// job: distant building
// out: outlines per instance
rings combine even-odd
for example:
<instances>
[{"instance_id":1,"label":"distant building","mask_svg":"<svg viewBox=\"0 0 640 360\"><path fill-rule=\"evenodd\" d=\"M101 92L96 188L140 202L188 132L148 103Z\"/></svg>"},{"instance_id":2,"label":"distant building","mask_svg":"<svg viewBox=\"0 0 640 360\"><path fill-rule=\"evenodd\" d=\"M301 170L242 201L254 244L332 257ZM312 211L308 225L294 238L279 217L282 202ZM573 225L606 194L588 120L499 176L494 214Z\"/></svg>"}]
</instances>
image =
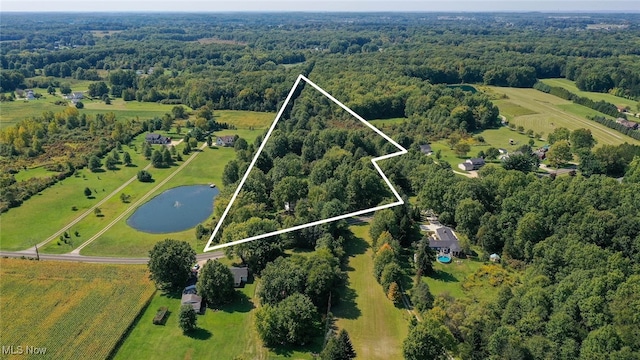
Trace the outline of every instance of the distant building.
<instances>
[{"instance_id":1,"label":"distant building","mask_svg":"<svg viewBox=\"0 0 640 360\"><path fill-rule=\"evenodd\" d=\"M491 254L489 258L491 262L500 262L500 256L498 254L494 253L495 254Z\"/></svg>"},{"instance_id":2,"label":"distant building","mask_svg":"<svg viewBox=\"0 0 640 360\"><path fill-rule=\"evenodd\" d=\"M159 134L151 133L147 134L146 133L145 139L148 143L153 144L158 144L167 145L171 143L171 138L163 136Z\"/></svg>"},{"instance_id":3,"label":"distant building","mask_svg":"<svg viewBox=\"0 0 640 360\"><path fill-rule=\"evenodd\" d=\"M223 136L217 137L216 142L216 146L229 147L235 146L234 145L235 141L235 136L231 136L229 135L227 136Z\"/></svg>"},{"instance_id":4,"label":"distant building","mask_svg":"<svg viewBox=\"0 0 640 360\"><path fill-rule=\"evenodd\" d=\"M470 158L472 159L468 159L463 163L459 164L458 167L463 170L466 171L478 170L479 169L485 165L485 163L484 159L480 158Z\"/></svg>"},{"instance_id":5,"label":"distant building","mask_svg":"<svg viewBox=\"0 0 640 360\"><path fill-rule=\"evenodd\" d=\"M420 145L420 151L425 154L427 155L431 155L433 153L432 150L431 146L428 144L423 144L425 145Z\"/></svg>"},{"instance_id":6,"label":"distant building","mask_svg":"<svg viewBox=\"0 0 640 360\"><path fill-rule=\"evenodd\" d=\"M35 99L35 95L33 90L29 89L27 89L24 94L26 99L29 100L33 100Z\"/></svg>"},{"instance_id":7,"label":"distant building","mask_svg":"<svg viewBox=\"0 0 640 360\"><path fill-rule=\"evenodd\" d=\"M625 118L618 118L615 122L629 129L635 130L638 129L638 123L624 119Z\"/></svg>"}]
</instances>

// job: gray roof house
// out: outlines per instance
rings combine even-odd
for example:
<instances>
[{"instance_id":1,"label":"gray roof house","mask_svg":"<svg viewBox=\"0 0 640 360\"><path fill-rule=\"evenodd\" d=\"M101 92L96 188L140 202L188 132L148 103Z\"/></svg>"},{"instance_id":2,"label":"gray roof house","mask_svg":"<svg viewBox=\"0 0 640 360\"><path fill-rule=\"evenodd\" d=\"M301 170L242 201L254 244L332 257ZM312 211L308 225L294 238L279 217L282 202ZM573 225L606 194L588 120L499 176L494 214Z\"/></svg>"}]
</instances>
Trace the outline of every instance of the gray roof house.
<instances>
[{"instance_id":1,"label":"gray roof house","mask_svg":"<svg viewBox=\"0 0 640 360\"><path fill-rule=\"evenodd\" d=\"M159 134L151 133L147 134L146 133L145 139L148 143L153 144L161 144L166 145L171 143L171 138L163 136Z\"/></svg>"},{"instance_id":2,"label":"gray roof house","mask_svg":"<svg viewBox=\"0 0 640 360\"><path fill-rule=\"evenodd\" d=\"M420 145L420 151L425 154L427 155L431 155L432 153L432 149L430 145L431 144L423 144L425 145Z\"/></svg>"},{"instance_id":3,"label":"gray roof house","mask_svg":"<svg viewBox=\"0 0 640 360\"><path fill-rule=\"evenodd\" d=\"M239 287L244 283L246 283L248 279L248 268L246 267L232 267L230 268L232 275L233 273L234 281L234 285L235 287Z\"/></svg>"},{"instance_id":4,"label":"gray roof house","mask_svg":"<svg viewBox=\"0 0 640 360\"><path fill-rule=\"evenodd\" d=\"M230 147L234 146L235 138L235 136L227 135L228 136L223 136L217 137L216 142L216 146Z\"/></svg>"},{"instance_id":5,"label":"gray roof house","mask_svg":"<svg viewBox=\"0 0 640 360\"><path fill-rule=\"evenodd\" d=\"M445 253L450 253L457 256L461 252L461 248L457 237L451 228L447 227L441 227L436 229L435 234L429 238L429 247L437 251L441 251Z\"/></svg>"}]
</instances>

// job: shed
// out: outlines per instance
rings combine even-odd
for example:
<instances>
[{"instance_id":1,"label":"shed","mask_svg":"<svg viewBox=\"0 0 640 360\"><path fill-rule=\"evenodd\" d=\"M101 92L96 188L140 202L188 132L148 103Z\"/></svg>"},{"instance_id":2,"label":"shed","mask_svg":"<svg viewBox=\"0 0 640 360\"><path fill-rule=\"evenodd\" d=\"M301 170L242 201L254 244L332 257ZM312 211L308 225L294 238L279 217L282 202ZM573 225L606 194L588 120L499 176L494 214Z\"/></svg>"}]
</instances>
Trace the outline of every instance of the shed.
<instances>
[{"instance_id":1,"label":"shed","mask_svg":"<svg viewBox=\"0 0 640 360\"><path fill-rule=\"evenodd\" d=\"M200 313L201 312L202 304L202 297L196 294L193 294L189 293L187 294L183 294L181 300L181 305L191 305L196 312L196 313Z\"/></svg>"},{"instance_id":2,"label":"shed","mask_svg":"<svg viewBox=\"0 0 640 360\"><path fill-rule=\"evenodd\" d=\"M499 262L500 260L500 256L498 254L494 253L492 254L491 254L489 258L491 262Z\"/></svg>"},{"instance_id":3,"label":"shed","mask_svg":"<svg viewBox=\"0 0 640 360\"><path fill-rule=\"evenodd\" d=\"M246 283L248 279L248 268L246 267L232 267L230 268L232 275L233 273L234 281L234 285L235 287L239 287L244 283Z\"/></svg>"}]
</instances>

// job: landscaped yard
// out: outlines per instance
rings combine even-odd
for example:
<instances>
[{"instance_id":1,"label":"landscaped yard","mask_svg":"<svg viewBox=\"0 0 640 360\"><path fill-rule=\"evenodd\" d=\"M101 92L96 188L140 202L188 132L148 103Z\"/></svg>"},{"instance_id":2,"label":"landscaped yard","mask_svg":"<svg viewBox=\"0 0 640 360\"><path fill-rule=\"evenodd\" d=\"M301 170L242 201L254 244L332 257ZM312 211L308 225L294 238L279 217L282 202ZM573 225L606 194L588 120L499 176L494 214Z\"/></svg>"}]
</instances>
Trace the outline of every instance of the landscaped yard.
<instances>
[{"instance_id":1,"label":"landscaped yard","mask_svg":"<svg viewBox=\"0 0 640 360\"><path fill-rule=\"evenodd\" d=\"M103 359L107 357L156 290L148 277L145 265L110 265L12 259L0 259L0 291L2 298L0 305L0 324L3 346L22 346L26 353L26 345L46 349L45 356L35 356L50 359Z\"/></svg>"},{"instance_id":2,"label":"landscaped yard","mask_svg":"<svg viewBox=\"0 0 640 360\"><path fill-rule=\"evenodd\" d=\"M345 328L348 332L359 359L402 359L402 343L408 332L409 314L404 310L396 307L391 301L387 299L382 288L373 275L373 260L368 231L370 225L355 225L350 228L359 239L345 244L345 251L349 254L348 269L348 285L340 304L331 309L337 320L336 324L339 329Z\"/></svg>"}]
</instances>

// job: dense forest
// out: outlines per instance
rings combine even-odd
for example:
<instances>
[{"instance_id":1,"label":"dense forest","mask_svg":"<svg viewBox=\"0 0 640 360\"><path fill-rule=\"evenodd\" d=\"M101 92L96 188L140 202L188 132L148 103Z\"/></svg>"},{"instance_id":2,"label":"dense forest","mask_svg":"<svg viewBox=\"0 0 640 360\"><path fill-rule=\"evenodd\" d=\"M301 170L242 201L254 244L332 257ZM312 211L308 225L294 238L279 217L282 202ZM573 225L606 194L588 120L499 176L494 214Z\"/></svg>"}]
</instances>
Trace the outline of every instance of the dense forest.
<instances>
[{"instance_id":1,"label":"dense forest","mask_svg":"<svg viewBox=\"0 0 640 360\"><path fill-rule=\"evenodd\" d=\"M175 105L171 114L149 119L116 119L113 113L88 115L73 107L20 120L0 130L1 212L13 207L80 168L105 161L140 132L172 128L173 121L193 115L192 134L202 142L207 133L228 125L215 122L215 109L277 111L299 73L305 75L366 119L408 118L384 129L410 152L406 155L380 165L409 204L377 213L370 224L375 254L374 275L391 301L398 302L405 288L424 321L412 325L402 351L407 359L446 358L450 353L468 359L637 359L640 354L640 147L628 144L595 146L590 130L557 128L548 138L552 159L578 158L580 172L562 176L539 176L532 171L538 163L526 146L503 165L486 165L475 178L457 177L447 163L419 152L419 145L445 138L470 138L475 132L501 126L498 110L487 95L446 86L463 83L536 88L614 116L610 104L592 101L559 89L541 86L537 79L561 77L574 80L580 90L609 93L637 101L640 97L640 15L559 16L544 14L472 14L460 17L443 14L241 14L3 14L0 30L0 101L16 101L26 91L69 94L74 90L65 82L72 79L92 82L86 95L93 101L149 102ZM387 143L314 92L305 89L297 93L280 124L269 139L217 241L224 242L384 203L390 195L369 159L391 151ZM262 306L256 316L257 331L266 345L303 344L321 335L331 303L339 303L344 280L345 244L352 235L344 221L282 235L271 241L246 243L227 250L266 280L258 293ZM519 274L518 279L502 285L496 300L471 300L432 295L419 278L431 275L433 255L415 227L422 211L431 210L468 240L464 249L469 255L498 253L503 257L502 268ZM212 222L196 229L199 237L206 236L221 214L264 137L235 140L236 159L226 164ZM17 182L13 174L34 163L45 163L54 158L66 160L55 164L59 176ZM311 256L285 256L285 248L318 250ZM86 144L72 149L64 144L71 142ZM611 119L595 119L614 128ZM147 156L163 163L163 154ZM595 29L591 25L612 24Z\"/></svg>"}]
</instances>

